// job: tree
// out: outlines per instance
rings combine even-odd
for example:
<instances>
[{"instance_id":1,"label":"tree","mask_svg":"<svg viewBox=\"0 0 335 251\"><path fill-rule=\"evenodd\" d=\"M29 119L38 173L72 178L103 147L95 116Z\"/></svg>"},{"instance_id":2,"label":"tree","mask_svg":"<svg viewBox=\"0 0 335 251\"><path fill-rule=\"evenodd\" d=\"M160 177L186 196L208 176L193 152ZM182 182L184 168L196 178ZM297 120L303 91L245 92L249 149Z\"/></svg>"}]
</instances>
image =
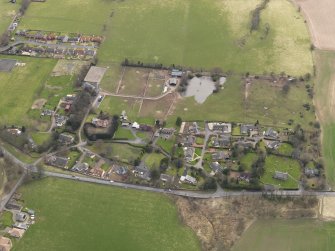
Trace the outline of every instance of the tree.
<instances>
[{"instance_id":1,"label":"tree","mask_svg":"<svg viewBox=\"0 0 335 251\"><path fill-rule=\"evenodd\" d=\"M288 93L290 89L290 87L288 83L284 84L284 85L282 89L282 91L284 95L288 94Z\"/></svg>"},{"instance_id":2,"label":"tree","mask_svg":"<svg viewBox=\"0 0 335 251\"><path fill-rule=\"evenodd\" d=\"M182 118L181 117L177 117L176 122L176 126L180 127L182 123Z\"/></svg>"},{"instance_id":3,"label":"tree","mask_svg":"<svg viewBox=\"0 0 335 251\"><path fill-rule=\"evenodd\" d=\"M213 177L210 177L206 178L204 183L202 187L203 190L213 190L217 189L217 185L216 181Z\"/></svg>"},{"instance_id":4,"label":"tree","mask_svg":"<svg viewBox=\"0 0 335 251\"><path fill-rule=\"evenodd\" d=\"M158 180L160 177L160 172L157 168L153 168L150 172L152 180Z\"/></svg>"}]
</instances>

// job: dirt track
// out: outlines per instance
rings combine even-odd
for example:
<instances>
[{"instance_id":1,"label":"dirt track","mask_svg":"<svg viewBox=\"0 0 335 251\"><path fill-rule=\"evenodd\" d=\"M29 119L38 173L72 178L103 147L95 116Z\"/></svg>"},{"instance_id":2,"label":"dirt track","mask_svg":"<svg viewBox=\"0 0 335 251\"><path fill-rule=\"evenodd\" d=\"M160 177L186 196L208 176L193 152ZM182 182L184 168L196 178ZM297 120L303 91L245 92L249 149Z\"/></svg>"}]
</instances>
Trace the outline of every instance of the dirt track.
<instances>
[{"instance_id":1,"label":"dirt track","mask_svg":"<svg viewBox=\"0 0 335 251\"><path fill-rule=\"evenodd\" d=\"M327 50L335 50L335 4L335 0L293 0L300 8L308 24L312 39L315 46L320 49Z\"/></svg>"}]
</instances>

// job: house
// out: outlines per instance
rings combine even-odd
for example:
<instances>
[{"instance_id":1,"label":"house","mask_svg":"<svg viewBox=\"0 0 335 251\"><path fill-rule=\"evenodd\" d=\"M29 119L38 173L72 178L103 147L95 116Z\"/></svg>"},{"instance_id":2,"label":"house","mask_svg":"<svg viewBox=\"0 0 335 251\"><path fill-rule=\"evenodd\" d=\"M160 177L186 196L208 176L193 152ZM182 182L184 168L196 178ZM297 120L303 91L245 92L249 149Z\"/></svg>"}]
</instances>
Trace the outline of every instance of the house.
<instances>
[{"instance_id":1,"label":"house","mask_svg":"<svg viewBox=\"0 0 335 251\"><path fill-rule=\"evenodd\" d=\"M136 166L134 169L134 173L138 175L137 176L141 178L149 181L151 179L150 176L150 171L144 166Z\"/></svg>"},{"instance_id":2,"label":"house","mask_svg":"<svg viewBox=\"0 0 335 251\"><path fill-rule=\"evenodd\" d=\"M15 210L21 211L22 210L22 206L17 203L16 201L12 200L11 200L6 204L6 208L10 210L14 209Z\"/></svg>"},{"instance_id":3,"label":"house","mask_svg":"<svg viewBox=\"0 0 335 251\"><path fill-rule=\"evenodd\" d=\"M178 77L182 77L183 73L183 72L177 69L172 69L171 74L172 77L174 78Z\"/></svg>"},{"instance_id":4,"label":"house","mask_svg":"<svg viewBox=\"0 0 335 251\"><path fill-rule=\"evenodd\" d=\"M286 172L275 171L274 175L273 176L274 179L282 180L284 181L288 179L288 173Z\"/></svg>"},{"instance_id":5,"label":"house","mask_svg":"<svg viewBox=\"0 0 335 251\"><path fill-rule=\"evenodd\" d=\"M90 168L90 173L93 177L94 176L98 177L103 178L104 174L105 176L105 171L101 168L99 167L95 167L91 169Z\"/></svg>"},{"instance_id":6,"label":"house","mask_svg":"<svg viewBox=\"0 0 335 251\"><path fill-rule=\"evenodd\" d=\"M136 122L134 122L131 127L134 129L139 129L140 127L140 125Z\"/></svg>"},{"instance_id":7,"label":"house","mask_svg":"<svg viewBox=\"0 0 335 251\"><path fill-rule=\"evenodd\" d=\"M35 215L35 211L31 209L29 209L28 208L27 213L32 216L33 215Z\"/></svg>"},{"instance_id":8,"label":"house","mask_svg":"<svg viewBox=\"0 0 335 251\"><path fill-rule=\"evenodd\" d=\"M13 227L26 230L30 227L26 224L24 223L15 223L13 226Z\"/></svg>"},{"instance_id":9,"label":"house","mask_svg":"<svg viewBox=\"0 0 335 251\"><path fill-rule=\"evenodd\" d=\"M242 172L244 173L241 173L238 177L238 179L246 182L249 183L251 178L252 177L250 173Z\"/></svg>"},{"instance_id":10,"label":"house","mask_svg":"<svg viewBox=\"0 0 335 251\"><path fill-rule=\"evenodd\" d=\"M81 173L87 172L89 168L89 164L87 163L77 163L77 164L73 166L71 170L78 172L83 172Z\"/></svg>"},{"instance_id":11,"label":"house","mask_svg":"<svg viewBox=\"0 0 335 251\"><path fill-rule=\"evenodd\" d=\"M216 161L221 160L223 160L227 158L227 157L223 151L217 151L219 152L214 152L212 155L212 160Z\"/></svg>"},{"instance_id":12,"label":"house","mask_svg":"<svg viewBox=\"0 0 335 251\"><path fill-rule=\"evenodd\" d=\"M115 173L121 176L123 176L127 174L128 173L128 169L126 167L122 166L116 166L112 169L116 172Z\"/></svg>"},{"instance_id":13,"label":"house","mask_svg":"<svg viewBox=\"0 0 335 251\"><path fill-rule=\"evenodd\" d=\"M15 220L19 222L25 222L27 219L27 214L20 212L18 213L16 213L15 216Z\"/></svg>"},{"instance_id":14,"label":"house","mask_svg":"<svg viewBox=\"0 0 335 251\"><path fill-rule=\"evenodd\" d=\"M218 162L212 162L210 165L210 167L215 174L220 172L224 169L223 168Z\"/></svg>"},{"instance_id":15,"label":"house","mask_svg":"<svg viewBox=\"0 0 335 251\"><path fill-rule=\"evenodd\" d=\"M110 125L110 121L107 119L103 119L93 118L92 120L92 124L93 124L97 127L106 128Z\"/></svg>"},{"instance_id":16,"label":"house","mask_svg":"<svg viewBox=\"0 0 335 251\"><path fill-rule=\"evenodd\" d=\"M68 159L66 158L56 156L52 155L54 156L50 156L46 158L45 162L49 165L60 168L66 168L68 161Z\"/></svg>"},{"instance_id":17,"label":"house","mask_svg":"<svg viewBox=\"0 0 335 251\"><path fill-rule=\"evenodd\" d=\"M249 124L243 124L240 126L240 130L241 134L248 135L250 135L250 132L256 130L256 126Z\"/></svg>"},{"instance_id":18,"label":"house","mask_svg":"<svg viewBox=\"0 0 335 251\"><path fill-rule=\"evenodd\" d=\"M198 184L197 183L197 182L196 178L193 177L189 175L183 176L185 175L181 176L180 181L183 182L188 183L194 185Z\"/></svg>"},{"instance_id":19,"label":"house","mask_svg":"<svg viewBox=\"0 0 335 251\"><path fill-rule=\"evenodd\" d=\"M312 177L319 176L319 172L320 173L318 169L314 168L310 168L306 167L304 170L305 175L308 177Z\"/></svg>"},{"instance_id":20,"label":"house","mask_svg":"<svg viewBox=\"0 0 335 251\"><path fill-rule=\"evenodd\" d=\"M120 120L123 121L127 121L128 119L127 114L126 116L126 111L123 110L120 116Z\"/></svg>"},{"instance_id":21,"label":"house","mask_svg":"<svg viewBox=\"0 0 335 251\"><path fill-rule=\"evenodd\" d=\"M131 125L131 123L129 122L122 122L121 125L123 127L127 127Z\"/></svg>"},{"instance_id":22,"label":"house","mask_svg":"<svg viewBox=\"0 0 335 251\"><path fill-rule=\"evenodd\" d=\"M163 135L170 135L174 134L175 130L175 128L164 128L160 129L160 134Z\"/></svg>"},{"instance_id":23,"label":"house","mask_svg":"<svg viewBox=\"0 0 335 251\"><path fill-rule=\"evenodd\" d=\"M8 231L8 234L12 237L17 238L21 238L25 232L25 230L24 229L12 228Z\"/></svg>"},{"instance_id":24,"label":"house","mask_svg":"<svg viewBox=\"0 0 335 251\"><path fill-rule=\"evenodd\" d=\"M68 119L68 117L57 114L56 113L55 118L56 126L59 127L60 127L64 126L66 122Z\"/></svg>"},{"instance_id":25,"label":"house","mask_svg":"<svg viewBox=\"0 0 335 251\"><path fill-rule=\"evenodd\" d=\"M192 145L195 143L196 139L194 136L190 135L187 136L182 138L182 142L181 142L183 146L188 147L194 146Z\"/></svg>"},{"instance_id":26,"label":"house","mask_svg":"<svg viewBox=\"0 0 335 251\"><path fill-rule=\"evenodd\" d=\"M188 128L188 133L192 134L196 134L195 135L200 133L200 132L197 122L193 122L192 125L191 124Z\"/></svg>"},{"instance_id":27,"label":"house","mask_svg":"<svg viewBox=\"0 0 335 251\"><path fill-rule=\"evenodd\" d=\"M8 132L13 135L18 136L22 134L22 131L20 129L16 128L11 128L6 130L8 131Z\"/></svg>"},{"instance_id":28,"label":"house","mask_svg":"<svg viewBox=\"0 0 335 251\"><path fill-rule=\"evenodd\" d=\"M174 86L178 85L177 84L177 78L170 78L169 81L169 85Z\"/></svg>"},{"instance_id":29,"label":"house","mask_svg":"<svg viewBox=\"0 0 335 251\"><path fill-rule=\"evenodd\" d=\"M230 134L232 130L232 126L231 123L214 122L212 123L207 123L209 130L214 131L221 132L226 134Z\"/></svg>"},{"instance_id":30,"label":"house","mask_svg":"<svg viewBox=\"0 0 335 251\"><path fill-rule=\"evenodd\" d=\"M212 146L215 147L226 147L226 148L231 146L231 137L228 135L223 135L220 137L215 137L212 141Z\"/></svg>"},{"instance_id":31,"label":"house","mask_svg":"<svg viewBox=\"0 0 335 251\"><path fill-rule=\"evenodd\" d=\"M42 111L41 116L52 116L54 113L54 111L49 109L46 109Z\"/></svg>"},{"instance_id":32,"label":"house","mask_svg":"<svg viewBox=\"0 0 335 251\"><path fill-rule=\"evenodd\" d=\"M62 133L61 135L60 133L58 140L61 144L65 145L69 145L73 143L74 141L74 137L71 135L66 134Z\"/></svg>"},{"instance_id":33,"label":"house","mask_svg":"<svg viewBox=\"0 0 335 251\"><path fill-rule=\"evenodd\" d=\"M280 146L280 142L278 141L268 141L267 144L266 144L269 149L276 149Z\"/></svg>"},{"instance_id":34,"label":"house","mask_svg":"<svg viewBox=\"0 0 335 251\"><path fill-rule=\"evenodd\" d=\"M12 247L12 242L9 238L2 236L0 236L0 251L10 251Z\"/></svg>"},{"instance_id":35,"label":"house","mask_svg":"<svg viewBox=\"0 0 335 251\"><path fill-rule=\"evenodd\" d=\"M160 176L160 180L167 183L171 183L173 181L173 177L169 175L165 174L161 174Z\"/></svg>"},{"instance_id":36,"label":"house","mask_svg":"<svg viewBox=\"0 0 335 251\"><path fill-rule=\"evenodd\" d=\"M278 137L278 132L274 130L271 128L269 128L266 132L265 130L263 134L265 138L272 139L277 139Z\"/></svg>"},{"instance_id":37,"label":"house","mask_svg":"<svg viewBox=\"0 0 335 251\"><path fill-rule=\"evenodd\" d=\"M185 159L188 163L189 162L193 161L194 154L195 152L195 148L191 147L184 147L183 151L184 149L184 153Z\"/></svg>"}]
</instances>

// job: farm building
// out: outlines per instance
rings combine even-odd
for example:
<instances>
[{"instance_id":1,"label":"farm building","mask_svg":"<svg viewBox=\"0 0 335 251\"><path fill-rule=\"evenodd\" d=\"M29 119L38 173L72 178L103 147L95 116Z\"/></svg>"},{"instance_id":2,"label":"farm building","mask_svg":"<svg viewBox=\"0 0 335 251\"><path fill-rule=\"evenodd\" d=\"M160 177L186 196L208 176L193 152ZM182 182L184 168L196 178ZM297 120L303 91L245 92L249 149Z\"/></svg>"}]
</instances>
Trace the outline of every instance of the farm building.
<instances>
[{"instance_id":1,"label":"farm building","mask_svg":"<svg viewBox=\"0 0 335 251\"><path fill-rule=\"evenodd\" d=\"M47 157L45 162L49 165L60 168L66 168L67 162L68 164L68 159L66 158L55 156L50 156L48 157Z\"/></svg>"}]
</instances>

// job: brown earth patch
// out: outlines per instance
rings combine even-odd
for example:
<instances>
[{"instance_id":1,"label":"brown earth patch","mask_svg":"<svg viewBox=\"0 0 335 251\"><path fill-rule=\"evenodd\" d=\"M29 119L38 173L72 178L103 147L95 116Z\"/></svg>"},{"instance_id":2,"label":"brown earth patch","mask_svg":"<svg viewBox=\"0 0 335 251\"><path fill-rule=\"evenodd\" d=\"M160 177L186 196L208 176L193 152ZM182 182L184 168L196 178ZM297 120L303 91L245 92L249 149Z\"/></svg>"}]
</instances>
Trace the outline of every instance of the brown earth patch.
<instances>
[{"instance_id":1,"label":"brown earth patch","mask_svg":"<svg viewBox=\"0 0 335 251\"><path fill-rule=\"evenodd\" d=\"M39 99L35 100L31 108L32 109L42 109L43 107L47 101L46 99Z\"/></svg>"},{"instance_id":2,"label":"brown earth patch","mask_svg":"<svg viewBox=\"0 0 335 251\"><path fill-rule=\"evenodd\" d=\"M308 24L313 43L316 47L320 49L331 50L335 50L335 14L335 0L324 0L320 1L314 0L293 0L300 8Z\"/></svg>"},{"instance_id":3,"label":"brown earth patch","mask_svg":"<svg viewBox=\"0 0 335 251\"><path fill-rule=\"evenodd\" d=\"M250 197L244 196L244 197L212 199L203 200L179 197L174 198L182 220L185 224L194 230L201 242L203 250L217 251L230 250L233 245L253 222L259 218L282 218L289 219L306 217L307 218L316 218L318 215L318 199L314 197L305 198L269 199L254 196Z\"/></svg>"}]
</instances>

